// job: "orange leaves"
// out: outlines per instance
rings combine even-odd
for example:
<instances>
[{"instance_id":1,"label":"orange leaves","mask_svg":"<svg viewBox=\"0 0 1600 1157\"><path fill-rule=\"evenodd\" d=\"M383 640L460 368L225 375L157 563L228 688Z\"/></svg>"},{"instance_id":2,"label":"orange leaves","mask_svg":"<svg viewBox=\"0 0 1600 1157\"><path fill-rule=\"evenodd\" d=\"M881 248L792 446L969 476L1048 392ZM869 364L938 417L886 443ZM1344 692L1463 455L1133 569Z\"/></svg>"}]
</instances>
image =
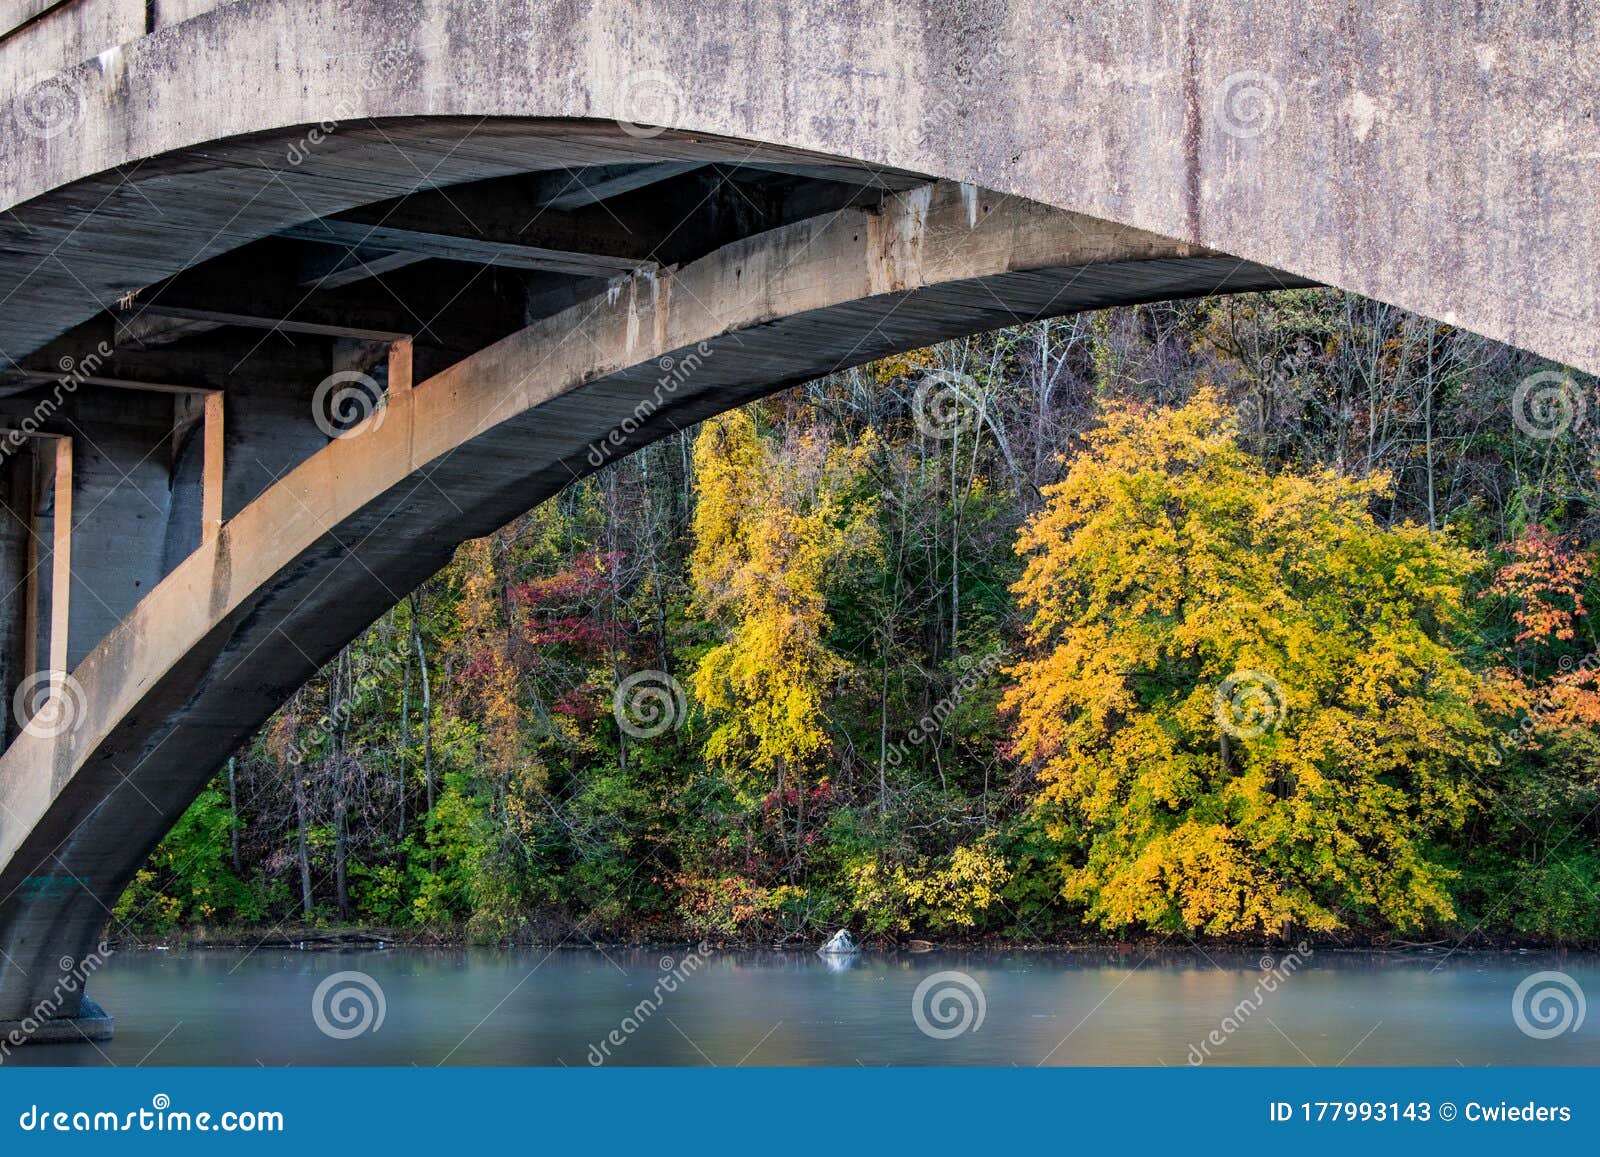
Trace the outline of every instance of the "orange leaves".
<instances>
[{"instance_id":1,"label":"orange leaves","mask_svg":"<svg viewBox=\"0 0 1600 1157\"><path fill-rule=\"evenodd\" d=\"M461 585L455 608L456 628L449 646L461 675L450 686L450 700L457 713L475 716L480 721L482 753L486 764L503 783L517 778L529 793L544 790L544 766L525 754L521 678L510 624L506 621L507 593L497 562L492 537L463 543L456 556Z\"/></svg>"},{"instance_id":2,"label":"orange leaves","mask_svg":"<svg viewBox=\"0 0 1600 1157\"><path fill-rule=\"evenodd\" d=\"M1535 641L1545 644L1574 639L1576 620L1586 613L1582 591L1591 576L1588 558L1573 548L1567 539L1534 524L1504 548L1511 559L1500 567L1488 592L1512 601L1512 616L1519 629L1517 642Z\"/></svg>"},{"instance_id":3,"label":"orange leaves","mask_svg":"<svg viewBox=\"0 0 1600 1157\"><path fill-rule=\"evenodd\" d=\"M1558 672L1551 680L1545 692L1543 723L1549 729L1600 730L1600 667L1591 662Z\"/></svg>"}]
</instances>

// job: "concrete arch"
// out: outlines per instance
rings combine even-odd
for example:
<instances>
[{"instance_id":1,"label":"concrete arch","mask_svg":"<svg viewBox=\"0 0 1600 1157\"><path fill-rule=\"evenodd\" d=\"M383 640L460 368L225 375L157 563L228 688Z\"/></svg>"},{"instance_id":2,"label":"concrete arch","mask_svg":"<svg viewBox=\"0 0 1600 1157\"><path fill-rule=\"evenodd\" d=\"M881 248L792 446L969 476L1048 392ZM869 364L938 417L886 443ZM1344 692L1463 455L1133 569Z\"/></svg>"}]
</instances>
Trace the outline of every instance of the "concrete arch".
<instances>
[{"instance_id":1,"label":"concrete arch","mask_svg":"<svg viewBox=\"0 0 1600 1157\"><path fill-rule=\"evenodd\" d=\"M345 642L445 562L458 542L489 531L610 459L677 428L789 384L941 338L1111 303L1278 287L1278 273L1179 243L951 184L912 189L874 210L850 210L738 241L682 268L638 278L531 326L413 388L391 381L389 404L353 436L335 439L269 488L168 575L76 666L71 725L54 734L21 734L0 759L0 927L11 966L0 971L0 1015L26 1016L57 956L87 953L127 879L228 753ZM42 898L27 879L67 880L70 886Z\"/></svg>"}]
</instances>

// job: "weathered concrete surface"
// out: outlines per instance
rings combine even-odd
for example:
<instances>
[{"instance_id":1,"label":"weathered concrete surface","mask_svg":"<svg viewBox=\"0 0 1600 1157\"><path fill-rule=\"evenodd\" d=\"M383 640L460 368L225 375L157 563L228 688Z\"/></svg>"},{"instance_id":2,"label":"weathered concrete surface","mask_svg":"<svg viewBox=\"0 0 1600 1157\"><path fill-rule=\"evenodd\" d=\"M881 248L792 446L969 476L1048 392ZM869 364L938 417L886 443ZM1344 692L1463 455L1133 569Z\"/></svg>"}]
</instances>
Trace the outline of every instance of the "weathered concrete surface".
<instances>
[{"instance_id":1,"label":"weathered concrete surface","mask_svg":"<svg viewBox=\"0 0 1600 1157\"><path fill-rule=\"evenodd\" d=\"M143 0L74 0L63 5L56 0L13 0L0 11L0 99L20 94L58 70L71 67L115 45L138 38L147 31Z\"/></svg>"},{"instance_id":2,"label":"weathered concrete surface","mask_svg":"<svg viewBox=\"0 0 1600 1157\"><path fill-rule=\"evenodd\" d=\"M1113 303L1276 287L1279 273L1161 238L954 185L893 196L879 210L848 210L751 237L538 322L393 399L360 434L331 442L258 496L147 595L73 672L81 691L73 724L54 735L21 734L0 759L0 948L20 967L0 969L0 1016L24 1016L57 955L81 956L92 944L128 878L229 752L343 644L445 562L458 542L488 532L610 459L680 427L790 384L946 337ZM26 889L24 881L42 876L63 886ZM689 372L663 375L665 358Z\"/></svg>"},{"instance_id":3,"label":"weathered concrete surface","mask_svg":"<svg viewBox=\"0 0 1600 1157\"><path fill-rule=\"evenodd\" d=\"M76 1016L58 1017L42 1020L0 1020L0 1047L19 1047L23 1045L54 1044L67 1044L110 1040L114 1036L115 1019L89 997L82 996Z\"/></svg>"},{"instance_id":4,"label":"weathered concrete surface","mask_svg":"<svg viewBox=\"0 0 1600 1157\"><path fill-rule=\"evenodd\" d=\"M51 197L73 182L121 169L95 190L107 196L123 183L178 184L207 175L198 157L181 174L137 167L157 155L335 117L510 117L660 120L687 131L776 144L957 179L1218 249L1451 321L1595 372L1600 364L1600 181L1600 7L1518 0L1471 6L1430 3L1383 5L1336 0L1258 6L1226 0L845 0L820 7L699 0L240 0L101 55L65 76L76 110L69 130L51 136L8 129L0 138L0 209ZM61 251L95 293L133 286L69 242ZM0 333L28 286L6 286ZM263 193L260 179L236 183L234 206ZM24 92L0 116L18 124ZM156 245L150 262L187 260Z\"/></svg>"},{"instance_id":5,"label":"weathered concrete surface","mask_svg":"<svg viewBox=\"0 0 1600 1157\"><path fill-rule=\"evenodd\" d=\"M65 400L49 425L74 439L74 536L76 543L103 548L76 551L72 561L74 597L69 600L70 619L68 665L74 667L103 636L152 589L169 568L163 565L163 541L172 501L167 456L158 452L172 424L172 398L165 395L110 391L92 395L87 390ZM0 428L14 428L31 407L18 400L0 399ZM53 566L49 517L40 523L35 553L45 573ZM48 655L49 592L44 590L39 615L42 635L36 640L37 654Z\"/></svg>"}]
</instances>

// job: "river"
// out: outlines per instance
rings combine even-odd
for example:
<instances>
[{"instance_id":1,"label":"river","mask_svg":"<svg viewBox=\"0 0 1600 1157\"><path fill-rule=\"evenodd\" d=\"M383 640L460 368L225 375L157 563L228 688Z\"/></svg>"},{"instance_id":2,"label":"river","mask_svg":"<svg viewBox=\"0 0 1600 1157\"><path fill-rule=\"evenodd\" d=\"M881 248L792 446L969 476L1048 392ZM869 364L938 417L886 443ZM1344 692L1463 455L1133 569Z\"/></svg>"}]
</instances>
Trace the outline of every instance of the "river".
<instances>
[{"instance_id":1,"label":"river","mask_svg":"<svg viewBox=\"0 0 1600 1157\"><path fill-rule=\"evenodd\" d=\"M21 1047L5 1063L59 1065L986 1065L1600 1065L1600 1028L1577 1017L1584 993L1600 995L1600 956L1591 954L1314 952L1305 957L1211 952L1075 951L876 953L834 962L807 952L565 949L312 951L120 951L94 977L89 990L119 1021L111 1043ZM1541 972L1553 974L1526 983L1520 1016L1512 1005L1519 986Z\"/></svg>"}]
</instances>

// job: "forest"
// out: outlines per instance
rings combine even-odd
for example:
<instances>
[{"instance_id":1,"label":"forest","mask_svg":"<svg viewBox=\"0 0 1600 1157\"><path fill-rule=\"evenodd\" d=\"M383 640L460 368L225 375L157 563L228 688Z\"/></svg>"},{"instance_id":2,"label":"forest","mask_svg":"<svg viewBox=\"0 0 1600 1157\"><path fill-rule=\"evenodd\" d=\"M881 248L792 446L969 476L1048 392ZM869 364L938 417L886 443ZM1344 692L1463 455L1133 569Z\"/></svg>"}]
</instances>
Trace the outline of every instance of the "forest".
<instances>
[{"instance_id":1,"label":"forest","mask_svg":"<svg viewBox=\"0 0 1600 1157\"><path fill-rule=\"evenodd\" d=\"M791 388L617 459L457 557L344 650L227 763L150 858L115 908L113 933L153 937L245 928L371 926L419 940L815 942L841 926L866 939L1053 943L1169 936L1259 941L1305 935L1345 943L1600 943L1600 433L1595 381L1466 332L1336 290L1298 290L1102 311L949 342Z\"/></svg>"}]
</instances>

